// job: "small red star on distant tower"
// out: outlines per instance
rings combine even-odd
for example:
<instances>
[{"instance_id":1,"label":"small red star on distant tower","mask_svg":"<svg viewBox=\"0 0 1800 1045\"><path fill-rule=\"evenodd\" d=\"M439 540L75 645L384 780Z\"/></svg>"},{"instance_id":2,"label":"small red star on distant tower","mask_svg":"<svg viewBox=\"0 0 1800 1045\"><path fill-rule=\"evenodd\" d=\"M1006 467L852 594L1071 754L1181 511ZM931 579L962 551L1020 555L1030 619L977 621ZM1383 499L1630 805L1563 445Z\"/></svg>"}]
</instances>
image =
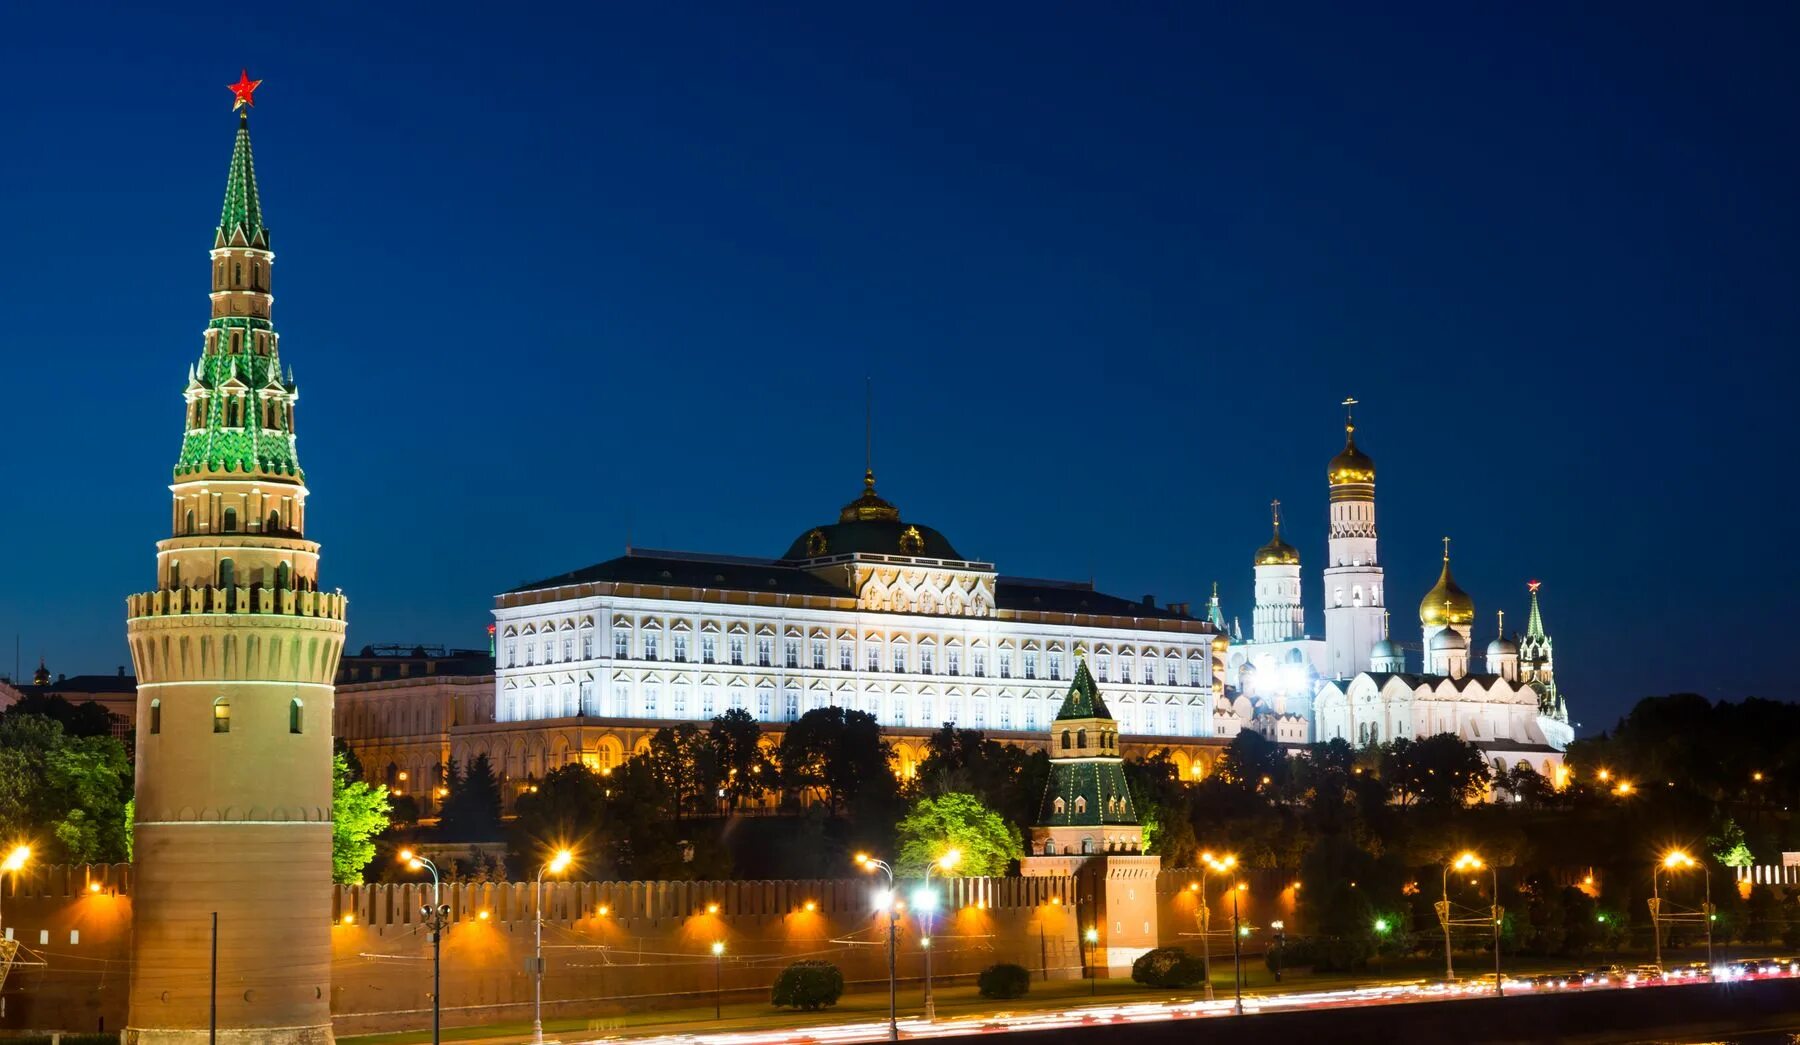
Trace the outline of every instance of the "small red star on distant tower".
<instances>
[{"instance_id":1,"label":"small red star on distant tower","mask_svg":"<svg viewBox=\"0 0 1800 1045\"><path fill-rule=\"evenodd\" d=\"M254 107L253 94L263 81L259 80L252 81L248 77L246 68L240 72L240 80L236 83L227 86L235 97L233 112L244 106Z\"/></svg>"}]
</instances>

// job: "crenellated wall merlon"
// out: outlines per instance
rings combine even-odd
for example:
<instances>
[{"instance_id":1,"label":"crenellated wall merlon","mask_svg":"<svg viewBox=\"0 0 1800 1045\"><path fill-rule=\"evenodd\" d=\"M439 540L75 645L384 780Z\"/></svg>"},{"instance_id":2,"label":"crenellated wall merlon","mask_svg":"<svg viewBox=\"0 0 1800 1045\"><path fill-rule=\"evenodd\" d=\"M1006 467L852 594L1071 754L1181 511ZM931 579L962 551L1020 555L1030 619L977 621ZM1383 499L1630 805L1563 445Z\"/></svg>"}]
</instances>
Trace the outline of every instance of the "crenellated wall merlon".
<instances>
[{"instance_id":1,"label":"crenellated wall merlon","mask_svg":"<svg viewBox=\"0 0 1800 1045\"><path fill-rule=\"evenodd\" d=\"M232 588L204 587L187 587L134 594L127 597L129 618L207 614L243 613L309 617L336 620L345 620L347 598L339 594L290 589L279 590L260 586L240 586Z\"/></svg>"}]
</instances>

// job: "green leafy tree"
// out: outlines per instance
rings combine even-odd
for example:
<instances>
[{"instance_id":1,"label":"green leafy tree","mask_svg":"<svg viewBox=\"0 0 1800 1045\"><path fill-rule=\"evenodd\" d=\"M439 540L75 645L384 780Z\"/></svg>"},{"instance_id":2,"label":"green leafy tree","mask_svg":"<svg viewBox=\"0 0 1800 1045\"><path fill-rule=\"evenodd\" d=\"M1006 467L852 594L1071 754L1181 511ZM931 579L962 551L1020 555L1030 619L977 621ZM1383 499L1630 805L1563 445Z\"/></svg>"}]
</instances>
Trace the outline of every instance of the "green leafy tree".
<instances>
[{"instance_id":1,"label":"green leafy tree","mask_svg":"<svg viewBox=\"0 0 1800 1045\"><path fill-rule=\"evenodd\" d=\"M717 763L709 735L693 724L684 722L675 726L658 729L651 737L646 751L627 760L641 763L653 788L655 800L669 819L680 822L685 814L699 812L703 801L714 792Z\"/></svg>"},{"instance_id":2,"label":"green leafy tree","mask_svg":"<svg viewBox=\"0 0 1800 1045\"><path fill-rule=\"evenodd\" d=\"M607 831L609 779L579 763L572 763L548 772L536 791L520 795L516 803L511 852L527 864L539 853L567 847L589 855L583 859L588 871L597 871L610 861L604 857L610 852L610 837Z\"/></svg>"},{"instance_id":3,"label":"green leafy tree","mask_svg":"<svg viewBox=\"0 0 1800 1045\"><path fill-rule=\"evenodd\" d=\"M128 859L131 851L131 769L122 744L111 736L71 736L59 721L42 715L9 713L0 717L0 837L53 838L54 842L44 854L47 859L71 862L108 862Z\"/></svg>"},{"instance_id":4,"label":"green leafy tree","mask_svg":"<svg viewBox=\"0 0 1800 1045\"><path fill-rule=\"evenodd\" d=\"M1419 740L1399 737L1382 747L1381 772L1402 807L1418 802L1440 807L1460 806L1477 798L1487 789L1493 774L1479 750L1455 734L1441 733Z\"/></svg>"},{"instance_id":5,"label":"green leafy tree","mask_svg":"<svg viewBox=\"0 0 1800 1045\"><path fill-rule=\"evenodd\" d=\"M708 730L714 767L713 772L730 809L761 799L775 781L774 768L762 743L762 726L743 708L732 708L713 719Z\"/></svg>"},{"instance_id":6,"label":"green leafy tree","mask_svg":"<svg viewBox=\"0 0 1800 1045\"><path fill-rule=\"evenodd\" d=\"M60 695L33 693L23 696L5 711L3 715L38 715L58 722L68 737L106 737L111 735L114 716L101 705L92 700L76 705Z\"/></svg>"},{"instance_id":7,"label":"green leafy tree","mask_svg":"<svg viewBox=\"0 0 1800 1045\"><path fill-rule=\"evenodd\" d=\"M448 841L493 841L501 837L501 798L498 784L486 754L478 754L463 772L453 760L446 771L445 786L448 792L440 807L439 834Z\"/></svg>"},{"instance_id":8,"label":"green leafy tree","mask_svg":"<svg viewBox=\"0 0 1800 1045\"><path fill-rule=\"evenodd\" d=\"M891 770L892 749L882 738L880 728L872 714L833 706L807 711L784 732L779 753L783 784L792 790L814 794L836 816L857 800L871 798L879 801L896 793L896 783Z\"/></svg>"},{"instance_id":9,"label":"green leafy tree","mask_svg":"<svg viewBox=\"0 0 1800 1045\"><path fill-rule=\"evenodd\" d=\"M1124 768L1134 807L1143 826L1146 852L1162 856L1166 867L1193 866L1199 848L1191 820L1191 785L1182 780L1179 768L1171 759L1169 750L1165 748L1146 757L1140 757L1126 762Z\"/></svg>"},{"instance_id":10,"label":"green leafy tree","mask_svg":"<svg viewBox=\"0 0 1800 1045\"><path fill-rule=\"evenodd\" d=\"M926 868L952 847L961 853L953 873L969 876L997 876L1005 874L1010 864L1024 855L1019 829L1006 821L972 794L953 793L916 800L897 826L899 853L895 871L906 876L922 876Z\"/></svg>"},{"instance_id":11,"label":"green leafy tree","mask_svg":"<svg viewBox=\"0 0 1800 1045\"><path fill-rule=\"evenodd\" d=\"M359 884L362 880L362 870L374 859L375 849L373 839L389 827L390 802L386 788L372 785L354 778L345 759L339 754L333 758L333 880L340 884Z\"/></svg>"},{"instance_id":12,"label":"green leafy tree","mask_svg":"<svg viewBox=\"0 0 1800 1045\"><path fill-rule=\"evenodd\" d=\"M926 755L919 765L917 777L924 795L937 795L961 792L975 795L1011 822L1027 822L1034 816L1049 775L1049 757L1044 751L995 741L979 730L959 729L947 723L928 738Z\"/></svg>"}]
</instances>

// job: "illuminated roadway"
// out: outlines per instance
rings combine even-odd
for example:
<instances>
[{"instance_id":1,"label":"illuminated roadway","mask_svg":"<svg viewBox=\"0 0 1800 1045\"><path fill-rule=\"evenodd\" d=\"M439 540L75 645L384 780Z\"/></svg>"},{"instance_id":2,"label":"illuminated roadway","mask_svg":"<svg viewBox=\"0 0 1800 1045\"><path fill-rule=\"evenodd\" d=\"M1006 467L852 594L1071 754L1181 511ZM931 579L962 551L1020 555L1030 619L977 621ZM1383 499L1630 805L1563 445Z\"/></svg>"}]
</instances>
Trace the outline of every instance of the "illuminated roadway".
<instances>
[{"instance_id":1,"label":"illuminated roadway","mask_svg":"<svg viewBox=\"0 0 1800 1045\"><path fill-rule=\"evenodd\" d=\"M1024 1030L1041 1031L1234 1015L1236 1002L1226 994L1213 1001L1115 1003L1020 1014L1001 1012L931 1021L911 1017L898 1020L902 1038L951 1037ZM1244 1014L1375 1005L1494 996L1492 976L1451 985L1415 981L1331 990L1243 996ZM634 1045L846 1045L888 1040L888 1021L882 1020L778 1030L673 1034L631 1039ZM1667 977L1609 976L1594 973L1579 983L1555 975L1505 979L1504 990L1508 996L1620 989L1633 990L1706 982L1704 968L1672 969ZM1717 982L1770 979L1800 979L1800 961L1776 965L1760 961L1752 972L1736 962L1713 967ZM561 1038L568 1045L616 1041L616 1036Z\"/></svg>"}]
</instances>

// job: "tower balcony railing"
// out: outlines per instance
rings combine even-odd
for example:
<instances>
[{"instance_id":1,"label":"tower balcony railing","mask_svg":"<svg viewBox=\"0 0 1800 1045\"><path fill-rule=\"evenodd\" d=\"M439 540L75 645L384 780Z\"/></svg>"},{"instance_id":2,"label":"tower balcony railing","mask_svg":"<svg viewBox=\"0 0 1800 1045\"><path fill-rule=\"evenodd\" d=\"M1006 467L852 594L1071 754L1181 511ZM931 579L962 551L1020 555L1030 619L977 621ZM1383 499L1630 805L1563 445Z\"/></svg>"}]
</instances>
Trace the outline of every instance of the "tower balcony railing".
<instances>
[{"instance_id":1,"label":"tower balcony railing","mask_svg":"<svg viewBox=\"0 0 1800 1045\"><path fill-rule=\"evenodd\" d=\"M346 598L340 594L294 589L276 589L258 585L225 588L213 587L185 587L128 595L128 614L129 618L207 614L240 614L294 616L339 620L345 619Z\"/></svg>"}]
</instances>

